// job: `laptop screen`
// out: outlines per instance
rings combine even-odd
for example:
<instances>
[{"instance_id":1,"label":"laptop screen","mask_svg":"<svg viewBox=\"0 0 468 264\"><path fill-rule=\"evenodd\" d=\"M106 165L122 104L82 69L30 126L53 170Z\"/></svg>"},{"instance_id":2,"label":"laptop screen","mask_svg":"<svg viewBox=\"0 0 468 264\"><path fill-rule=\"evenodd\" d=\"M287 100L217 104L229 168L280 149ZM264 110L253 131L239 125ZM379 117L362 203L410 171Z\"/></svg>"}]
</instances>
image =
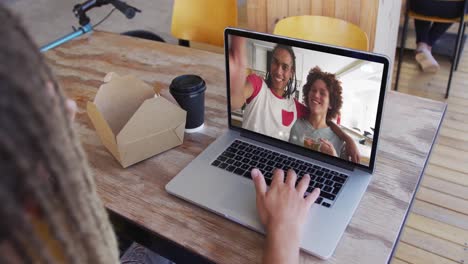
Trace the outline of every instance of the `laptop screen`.
<instances>
[{"instance_id":1,"label":"laptop screen","mask_svg":"<svg viewBox=\"0 0 468 264\"><path fill-rule=\"evenodd\" d=\"M228 29L226 33L228 54L227 58L229 110L231 126L259 134L274 139L289 143L328 158L332 157L367 168L373 168L373 164L388 69L388 61L383 57L366 53L315 44L274 36Z\"/></svg>"}]
</instances>

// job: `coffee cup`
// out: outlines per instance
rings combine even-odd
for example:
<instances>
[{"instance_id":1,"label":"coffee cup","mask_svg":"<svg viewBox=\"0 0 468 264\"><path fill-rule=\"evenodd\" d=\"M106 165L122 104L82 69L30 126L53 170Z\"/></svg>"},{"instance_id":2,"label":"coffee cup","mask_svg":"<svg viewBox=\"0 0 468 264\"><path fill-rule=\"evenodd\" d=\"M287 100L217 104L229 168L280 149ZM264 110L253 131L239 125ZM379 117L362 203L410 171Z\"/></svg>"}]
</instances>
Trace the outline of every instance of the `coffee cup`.
<instances>
[{"instance_id":1,"label":"coffee cup","mask_svg":"<svg viewBox=\"0 0 468 264\"><path fill-rule=\"evenodd\" d=\"M203 128L204 124L204 93L206 89L206 84L204 80L200 77L196 75L181 75L172 80L169 89L171 94L183 110L184 109L187 113L186 124L185 128L185 132L190 133L199 131Z\"/></svg>"}]
</instances>

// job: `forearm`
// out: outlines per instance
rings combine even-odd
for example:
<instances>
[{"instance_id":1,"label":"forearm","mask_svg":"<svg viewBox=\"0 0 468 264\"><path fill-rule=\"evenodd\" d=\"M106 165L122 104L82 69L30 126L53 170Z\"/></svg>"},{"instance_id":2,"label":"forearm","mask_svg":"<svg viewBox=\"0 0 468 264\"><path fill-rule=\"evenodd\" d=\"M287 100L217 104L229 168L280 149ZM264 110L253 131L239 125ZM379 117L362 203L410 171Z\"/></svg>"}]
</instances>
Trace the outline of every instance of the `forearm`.
<instances>
[{"instance_id":1,"label":"forearm","mask_svg":"<svg viewBox=\"0 0 468 264\"><path fill-rule=\"evenodd\" d=\"M337 125L332 122L327 123L331 128L334 133L342 140L346 143L345 147L346 149L346 153L342 156L346 159L349 159L355 163L359 163L360 161L360 154L357 146L355 142L352 138L352 137L342 131Z\"/></svg>"},{"instance_id":2,"label":"forearm","mask_svg":"<svg viewBox=\"0 0 468 264\"><path fill-rule=\"evenodd\" d=\"M242 89L241 87L240 92L233 90L231 90L231 110L235 110L239 109L244 105L245 101L245 100Z\"/></svg>"},{"instance_id":3,"label":"forearm","mask_svg":"<svg viewBox=\"0 0 468 264\"><path fill-rule=\"evenodd\" d=\"M253 89L252 84L251 84L247 81L245 81L242 86L231 90L231 106L232 110L235 110L241 108L246 102L247 98L249 98L253 93Z\"/></svg>"},{"instance_id":4,"label":"forearm","mask_svg":"<svg viewBox=\"0 0 468 264\"><path fill-rule=\"evenodd\" d=\"M354 140L346 133L336 124L335 123L330 121L328 124L334 133L342 140L348 144L354 144Z\"/></svg>"},{"instance_id":5,"label":"forearm","mask_svg":"<svg viewBox=\"0 0 468 264\"><path fill-rule=\"evenodd\" d=\"M233 36L231 40L231 46L229 54L229 72L231 109L235 110L241 108L245 102L246 97L245 97L247 70L247 61L246 40L241 37L237 37Z\"/></svg>"},{"instance_id":6,"label":"forearm","mask_svg":"<svg viewBox=\"0 0 468 264\"><path fill-rule=\"evenodd\" d=\"M262 263L265 264L279 264L290 263L292 264L299 263L299 239L291 236L290 232L283 232L284 235L281 234L282 230L274 229L273 232L267 234Z\"/></svg>"}]
</instances>

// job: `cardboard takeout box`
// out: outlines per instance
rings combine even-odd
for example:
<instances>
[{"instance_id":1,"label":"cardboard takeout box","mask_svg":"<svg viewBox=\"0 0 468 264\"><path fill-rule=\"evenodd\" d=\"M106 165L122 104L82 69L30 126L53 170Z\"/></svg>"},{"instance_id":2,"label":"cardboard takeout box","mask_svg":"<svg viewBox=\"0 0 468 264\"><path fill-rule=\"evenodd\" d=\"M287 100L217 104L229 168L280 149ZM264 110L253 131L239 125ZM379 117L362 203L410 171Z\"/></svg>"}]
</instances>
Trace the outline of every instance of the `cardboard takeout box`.
<instances>
[{"instance_id":1,"label":"cardboard takeout box","mask_svg":"<svg viewBox=\"0 0 468 264\"><path fill-rule=\"evenodd\" d=\"M99 89L93 102L87 102L87 112L103 144L124 168L145 159L179 145L183 143L184 132L186 119L186 112L182 109L161 96L155 97L155 93L152 87L131 75L121 76L110 72L104 79L104 83Z\"/></svg>"}]
</instances>

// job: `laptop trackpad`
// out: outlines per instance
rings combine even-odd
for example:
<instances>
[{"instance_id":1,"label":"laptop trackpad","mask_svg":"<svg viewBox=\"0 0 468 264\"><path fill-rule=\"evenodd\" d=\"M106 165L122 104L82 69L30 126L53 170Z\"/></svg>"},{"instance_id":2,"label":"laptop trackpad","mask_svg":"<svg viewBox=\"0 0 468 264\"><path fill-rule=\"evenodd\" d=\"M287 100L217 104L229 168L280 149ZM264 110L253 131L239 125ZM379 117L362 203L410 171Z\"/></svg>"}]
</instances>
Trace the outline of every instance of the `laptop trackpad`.
<instances>
[{"instance_id":1,"label":"laptop trackpad","mask_svg":"<svg viewBox=\"0 0 468 264\"><path fill-rule=\"evenodd\" d=\"M246 225L254 228L259 226L260 224L257 214L256 206L256 202L255 189L252 183L247 183L243 181L241 182L236 182L235 186L232 186L221 201L221 206L226 209L227 213L226 217L230 219L243 225Z\"/></svg>"}]
</instances>

